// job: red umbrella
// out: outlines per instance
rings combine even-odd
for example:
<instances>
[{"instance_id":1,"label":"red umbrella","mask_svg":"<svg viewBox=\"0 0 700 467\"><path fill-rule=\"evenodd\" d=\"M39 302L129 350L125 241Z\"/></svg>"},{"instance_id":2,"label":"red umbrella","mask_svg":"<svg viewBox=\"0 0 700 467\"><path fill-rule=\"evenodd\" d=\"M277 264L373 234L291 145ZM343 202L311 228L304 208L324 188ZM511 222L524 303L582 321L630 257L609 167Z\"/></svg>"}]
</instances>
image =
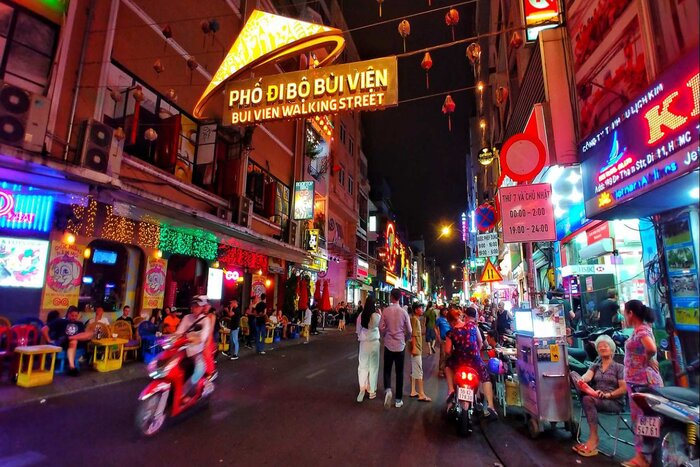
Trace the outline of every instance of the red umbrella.
<instances>
[{"instance_id":1,"label":"red umbrella","mask_svg":"<svg viewBox=\"0 0 700 467\"><path fill-rule=\"evenodd\" d=\"M321 288L322 284L320 279L318 279L315 284L315 289L313 297L314 301L314 305L317 306L320 304L321 300Z\"/></svg>"},{"instance_id":2,"label":"red umbrella","mask_svg":"<svg viewBox=\"0 0 700 467\"><path fill-rule=\"evenodd\" d=\"M321 310L326 312L331 310L332 308L330 300L329 289L329 280L327 280L323 283L323 287L321 303Z\"/></svg>"},{"instance_id":3,"label":"red umbrella","mask_svg":"<svg viewBox=\"0 0 700 467\"><path fill-rule=\"evenodd\" d=\"M302 310L306 310L309 305L309 291L308 284L304 278L300 278L299 283L299 294L298 309Z\"/></svg>"}]
</instances>

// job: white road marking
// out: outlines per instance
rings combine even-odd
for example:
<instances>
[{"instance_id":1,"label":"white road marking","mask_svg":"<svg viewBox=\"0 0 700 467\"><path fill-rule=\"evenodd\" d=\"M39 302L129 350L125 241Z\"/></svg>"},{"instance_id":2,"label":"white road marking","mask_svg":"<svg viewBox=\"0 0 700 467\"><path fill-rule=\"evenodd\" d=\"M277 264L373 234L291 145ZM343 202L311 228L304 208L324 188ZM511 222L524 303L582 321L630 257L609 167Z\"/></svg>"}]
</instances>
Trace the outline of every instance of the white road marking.
<instances>
[{"instance_id":1,"label":"white road marking","mask_svg":"<svg viewBox=\"0 0 700 467\"><path fill-rule=\"evenodd\" d=\"M21 454L10 456L4 457L0 457L0 465L7 467L25 467L29 466L34 465L47 460L47 457L37 452L32 451L28 451Z\"/></svg>"},{"instance_id":2,"label":"white road marking","mask_svg":"<svg viewBox=\"0 0 700 467\"><path fill-rule=\"evenodd\" d=\"M317 371L306 376L306 379L310 379L315 377L325 372L327 370L325 369L321 369Z\"/></svg>"}]
</instances>

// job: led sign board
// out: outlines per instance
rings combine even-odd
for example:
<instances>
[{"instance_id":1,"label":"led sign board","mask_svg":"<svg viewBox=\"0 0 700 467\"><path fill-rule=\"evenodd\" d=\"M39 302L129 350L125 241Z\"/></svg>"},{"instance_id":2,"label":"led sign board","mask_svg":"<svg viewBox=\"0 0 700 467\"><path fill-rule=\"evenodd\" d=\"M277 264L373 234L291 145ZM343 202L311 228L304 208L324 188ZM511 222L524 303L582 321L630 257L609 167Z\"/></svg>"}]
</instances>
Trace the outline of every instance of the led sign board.
<instances>
[{"instance_id":1,"label":"led sign board","mask_svg":"<svg viewBox=\"0 0 700 467\"><path fill-rule=\"evenodd\" d=\"M397 70L397 57L385 57L367 61L343 64L240 81L230 81L226 87L226 101L224 111L224 125L255 124L270 121L306 117L352 110L375 110L398 105Z\"/></svg>"},{"instance_id":2,"label":"led sign board","mask_svg":"<svg viewBox=\"0 0 700 467\"><path fill-rule=\"evenodd\" d=\"M313 219L314 215L314 181L295 181L293 216L294 220L304 220Z\"/></svg>"},{"instance_id":3,"label":"led sign board","mask_svg":"<svg viewBox=\"0 0 700 467\"><path fill-rule=\"evenodd\" d=\"M48 241L20 238L0 237L0 287L43 288L48 251Z\"/></svg>"},{"instance_id":4,"label":"led sign board","mask_svg":"<svg viewBox=\"0 0 700 467\"><path fill-rule=\"evenodd\" d=\"M700 114L700 76L696 50L683 60L613 118L606 125L590 136L580 145L579 151L583 160L582 166L583 188L586 216L591 218L667 183L700 167L700 126L697 119Z\"/></svg>"},{"instance_id":5,"label":"led sign board","mask_svg":"<svg viewBox=\"0 0 700 467\"><path fill-rule=\"evenodd\" d=\"M50 195L33 194L34 187L27 187L7 182L0 182L0 228L4 229L30 231L46 232L50 231L54 205L54 197Z\"/></svg>"},{"instance_id":6,"label":"led sign board","mask_svg":"<svg viewBox=\"0 0 700 467\"><path fill-rule=\"evenodd\" d=\"M523 9L525 20L527 41L534 41L537 37L538 33L543 29L555 27L560 23L560 11L559 0L523 0Z\"/></svg>"}]
</instances>

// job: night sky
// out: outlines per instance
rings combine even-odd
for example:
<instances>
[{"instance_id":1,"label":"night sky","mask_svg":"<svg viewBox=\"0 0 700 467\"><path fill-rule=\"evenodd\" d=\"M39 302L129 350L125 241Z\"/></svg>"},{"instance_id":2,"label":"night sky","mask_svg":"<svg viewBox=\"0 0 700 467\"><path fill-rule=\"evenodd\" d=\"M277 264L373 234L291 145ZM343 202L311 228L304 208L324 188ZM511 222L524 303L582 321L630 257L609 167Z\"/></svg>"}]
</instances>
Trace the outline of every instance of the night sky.
<instances>
[{"instance_id":1,"label":"night sky","mask_svg":"<svg viewBox=\"0 0 700 467\"><path fill-rule=\"evenodd\" d=\"M412 239L424 237L429 255L437 258L446 273L451 263L459 263L464 256L460 233L455 232L450 241L437 240L439 224L452 223L459 229L459 217L466 205L465 160L469 147L468 120L475 112L473 90L451 94L457 106L452 118L452 132L448 131L447 117L440 111L446 96L442 95L412 102L400 103L404 100L471 86L474 82L472 67L465 55L467 43L432 51L433 66L430 72L430 89L426 90L425 73L420 65L423 53L399 59L399 107L362 115L365 133L364 146L371 175L384 175L392 187L392 201L399 223L407 227ZM433 0L430 8L427 0L386 0L383 4L382 18L378 16L377 0L340 0L350 29L387 20L392 22L351 32L362 60L403 53L402 40L397 30L399 23L404 16L426 11L431 13L407 19L411 25L411 33L405 45L409 51L451 42L452 34L444 19L448 7L462 2ZM473 36L475 4L456 6L460 14L460 22L455 28L456 40Z\"/></svg>"}]
</instances>

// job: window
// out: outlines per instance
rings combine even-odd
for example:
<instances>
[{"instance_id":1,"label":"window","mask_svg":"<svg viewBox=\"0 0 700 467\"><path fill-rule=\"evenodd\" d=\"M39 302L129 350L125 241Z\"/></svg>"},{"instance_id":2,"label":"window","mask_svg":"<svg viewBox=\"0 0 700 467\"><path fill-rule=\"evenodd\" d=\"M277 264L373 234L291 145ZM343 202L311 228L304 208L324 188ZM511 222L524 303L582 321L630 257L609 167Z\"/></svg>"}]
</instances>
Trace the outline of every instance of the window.
<instances>
[{"instance_id":1,"label":"window","mask_svg":"<svg viewBox=\"0 0 700 467\"><path fill-rule=\"evenodd\" d=\"M348 151L351 157L354 157L354 142L353 138L349 138L348 141Z\"/></svg>"},{"instance_id":2,"label":"window","mask_svg":"<svg viewBox=\"0 0 700 467\"><path fill-rule=\"evenodd\" d=\"M348 186L347 188L350 195L353 195L354 191L354 180L352 176L348 176Z\"/></svg>"},{"instance_id":3,"label":"window","mask_svg":"<svg viewBox=\"0 0 700 467\"><path fill-rule=\"evenodd\" d=\"M376 232L377 230L377 217L375 216L370 216L369 219L369 232Z\"/></svg>"},{"instance_id":4,"label":"window","mask_svg":"<svg viewBox=\"0 0 700 467\"><path fill-rule=\"evenodd\" d=\"M345 182L345 169L343 165L341 163L340 168L338 174L338 181L341 186L344 186Z\"/></svg>"},{"instance_id":5,"label":"window","mask_svg":"<svg viewBox=\"0 0 700 467\"><path fill-rule=\"evenodd\" d=\"M343 144L347 143L346 142L346 129L344 124L342 122L340 125L340 139Z\"/></svg>"},{"instance_id":6,"label":"window","mask_svg":"<svg viewBox=\"0 0 700 467\"><path fill-rule=\"evenodd\" d=\"M59 27L52 23L20 7L16 7L0 2L0 78L5 81L37 94L44 94L48 86L53 58L55 53Z\"/></svg>"},{"instance_id":7,"label":"window","mask_svg":"<svg viewBox=\"0 0 700 467\"><path fill-rule=\"evenodd\" d=\"M249 161L247 171L246 196L252 200L254 213L263 217L284 229L288 223L290 204L290 188L281 182L253 161Z\"/></svg>"}]
</instances>

